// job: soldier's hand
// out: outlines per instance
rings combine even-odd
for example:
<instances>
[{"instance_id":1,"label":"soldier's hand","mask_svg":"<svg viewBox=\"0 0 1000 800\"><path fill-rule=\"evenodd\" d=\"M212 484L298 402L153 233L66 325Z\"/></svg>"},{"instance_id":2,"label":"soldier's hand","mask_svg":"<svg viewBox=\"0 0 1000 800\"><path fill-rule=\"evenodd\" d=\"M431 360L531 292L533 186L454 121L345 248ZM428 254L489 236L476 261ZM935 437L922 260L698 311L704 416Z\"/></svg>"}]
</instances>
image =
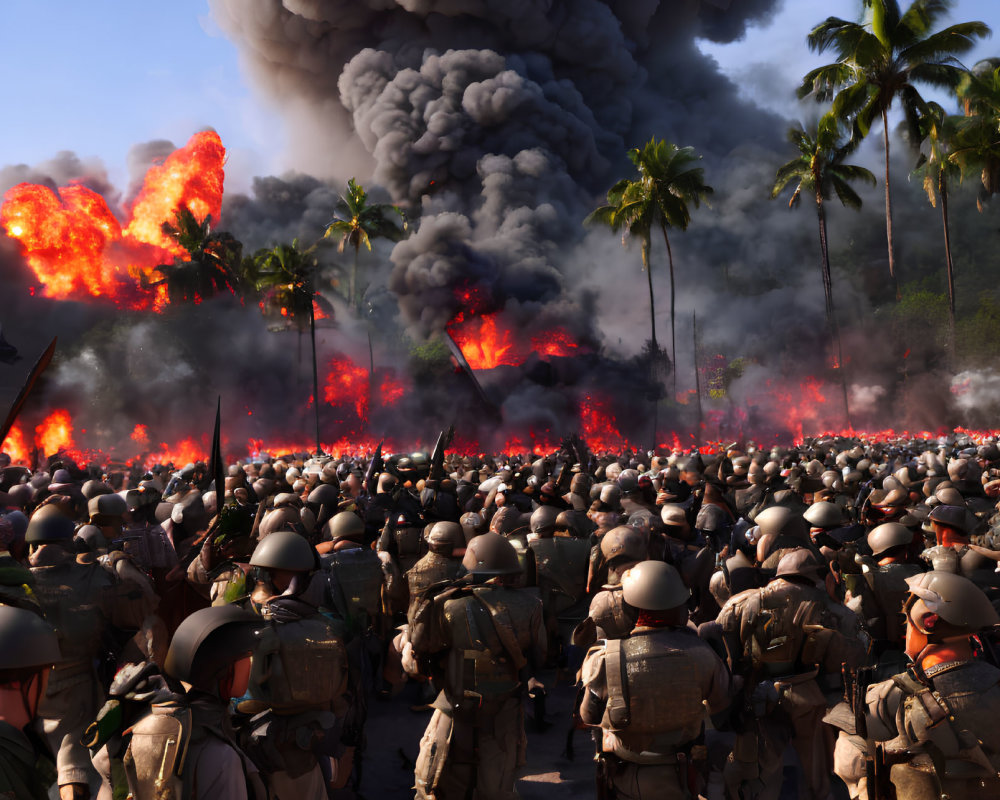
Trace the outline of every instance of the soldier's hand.
<instances>
[{"instance_id":1,"label":"soldier's hand","mask_svg":"<svg viewBox=\"0 0 1000 800\"><path fill-rule=\"evenodd\" d=\"M527 687L529 695L533 695L538 692L545 692L545 685L533 677L529 679Z\"/></svg>"}]
</instances>

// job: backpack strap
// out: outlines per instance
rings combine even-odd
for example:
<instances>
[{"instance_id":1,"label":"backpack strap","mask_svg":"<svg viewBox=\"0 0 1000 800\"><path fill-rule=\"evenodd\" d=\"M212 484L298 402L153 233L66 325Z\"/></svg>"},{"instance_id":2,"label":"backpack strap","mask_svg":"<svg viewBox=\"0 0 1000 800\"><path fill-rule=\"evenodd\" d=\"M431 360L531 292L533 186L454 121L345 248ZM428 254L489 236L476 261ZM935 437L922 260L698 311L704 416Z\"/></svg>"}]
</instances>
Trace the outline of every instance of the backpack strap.
<instances>
[{"instance_id":1,"label":"backpack strap","mask_svg":"<svg viewBox=\"0 0 1000 800\"><path fill-rule=\"evenodd\" d=\"M623 656L623 640L619 639L607 640L605 652L605 666L608 689L608 701L606 710L607 718L615 730L627 727L631 723L627 676L625 672L626 662Z\"/></svg>"}]
</instances>

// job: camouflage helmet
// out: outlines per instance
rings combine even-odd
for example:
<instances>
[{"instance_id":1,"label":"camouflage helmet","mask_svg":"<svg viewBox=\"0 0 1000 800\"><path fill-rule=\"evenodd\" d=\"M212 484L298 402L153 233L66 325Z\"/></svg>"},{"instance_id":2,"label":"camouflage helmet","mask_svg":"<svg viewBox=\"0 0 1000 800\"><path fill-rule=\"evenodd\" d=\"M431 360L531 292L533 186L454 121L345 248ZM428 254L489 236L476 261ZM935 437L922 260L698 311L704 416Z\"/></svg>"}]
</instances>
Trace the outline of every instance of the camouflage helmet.
<instances>
[{"instance_id":1,"label":"camouflage helmet","mask_svg":"<svg viewBox=\"0 0 1000 800\"><path fill-rule=\"evenodd\" d=\"M308 572L317 568L318 558L314 549L304 537L296 532L279 530L263 538L256 547L250 559L251 566L269 569L278 569L296 572Z\"/></svg>"},{"instance_id":2,"label":"camouflage helmet","mask_svg":"<svg viewBox=\"0 0 1000 800\"><path fill-rule=\"evenodd\" d=\"M173 636L164 663L164 672L175 679L183 681L200 690L215 694L219 678L229 666L247 653L256 649L258 639L256 633L262 622L251 613L234 605L227 604L197 610L182 621Z\"/></svg>"},{"instance_id":3,"label":"camouflage helmet","mask_svg":"<svg viewBox=\"0 0 1000 800\"><path fill-rule=\"evenodd\" d=\"M779 578L785 577L800 576L815 582L821 579L828 570L828 566L822 558L807 548L795 548L781 557L778 563L775 576Z\"/></svg>"},{"instance_id":4,"label":"camouflage helmet","mask_svg":"<svg viewBox=\"0 0 1000 800\"><path fill-rule=\"evenodd\" d=\"M430 550L435 553L451 556L458 550L465 548L466 544L465 535L462 526L458 523L447 521L438 521L432 526L426 536L426 540Z\"/></svg>"},{"instance_id":5,"label":"camouflage helmet","mask_svg":"<svg viewBox=\"0 0 1000 800\"><path fill-rule=\"evenodd\" d=\"M641 610L654 611L665 611L677 608L687 603L690 593L677 570L673 566L661 561L644 560L640 562L627 571L622 578L623 600L629 605Z\"/></svg>"},{"instance_id":6,"label":"camouflage helmet","mask_svg":"<svg viewBox=\"0 0 1000 800\"><path fill-rule=\"evenodd\" d=\"M25 535L25 542L30 545L72 541L75 525L54 503L40 507L31 517Z\"/></svg>"},{"instance_id":7,"label":"camouflage helmet","mask_svg":"<svg viewBox=\"0 0 1000 800\"><path fill-rule=\"evenodd\" d=\"M826 501L812 503L803 515L804 519L813 527L827 529L835 528L844 524L844 516L841 507L833 503Z\"/></svg>"},{"instance_id":8,"label":"camouflage helmet","mask_svg":"<svg viewBox=\"0 0 1000 800\"><path fill-rule=\"evenodd\" d=\"M365 531L365 522L356 514L349 511L343 511L334 515L324 526L324 534L326 539L330 541L338 541L343 539L358 540L363 538Z\"/></svg>"},{"instance_id":9,"label":"camouflage helmet","mask_svg":"<svg viewBox=\"0 0 1000 800\"><path fill-rule=\"evenodd\" d=\"M972 633L1000 623L1000 618L984 592L968 578L949 572L931 571L906 578L910 593L903 610L923 633L931 632L926 619L913 619L910 613L919 599L929 612L940 617L960 632Z\"/></svg>"},{"instance_id":10,"label":"camouflage helmet","mask_svg":"<svg viewBox=\"0 0 1000 800\"><path fill-rule=\"evenodd\" d=\"M754 524L759 528L761 535L783 535L804 541L808 541L808 532L805 521L801 515L784 506L772 506L762 510L753 520Z\"/></svg>"},{"instance_id":11,"label":"camouflage helmet","mask_svg":"<svg viewBox=\"0 0 1000 800\"><path fill-rule=\"evenodd\" d=\"M462 563L469 574L484 576L518 575L522 571L515 548L506 538L497 533L491 531L474 538L468 544Z\"/></svg>"},{"instance_id":12,"label":"camouflage helmet","mask_svg":"<svg viewBox=\"0 0 1000 800\"><path fill-rule=\"evenodd\" d=\"M530 516L529 525L530 533L542 536L551 536L555 531L555 521L559 514L560 509L554 506L543 505L534 510Z\"/></svg>"},{"instance_id":13,"label":"camouflage helmet","mask_svg":"<svg viewBox=\"0 0 1000 800\"><path fill-rule=\"evenodd\" d=\"M867 536L867 543L873 554L878 556L890 549L895 547L909 545L913 539L913 532L901 523L895 522L888 522L877 526L870 531Z\"/></svg>"},{"instance_id":14,"label":"camouflage helmet","mask_svg":"<svg viewBox=\"0 0 1000 800\"><path fill-rule=\"evenodd\" d=\"M55 629L38 614L27 609L0 605L0 682L12 681L29 672L35 672L55 664L61 660L58 638Z\"/></svg>"},{"instance_id":15,"label":"camouflage helmet","mask_svg":"<svg viewBox=\"0 0 1000 800\"><path fill-rule=\"evenodd\" d=\"M630 525L622 525L612 529L601 537L600 548L605 561L609 562L615 559L622 558L635 561L645 560L648 556L648 547L647 540L642 531Z\"/></svg>"}]
</instances>

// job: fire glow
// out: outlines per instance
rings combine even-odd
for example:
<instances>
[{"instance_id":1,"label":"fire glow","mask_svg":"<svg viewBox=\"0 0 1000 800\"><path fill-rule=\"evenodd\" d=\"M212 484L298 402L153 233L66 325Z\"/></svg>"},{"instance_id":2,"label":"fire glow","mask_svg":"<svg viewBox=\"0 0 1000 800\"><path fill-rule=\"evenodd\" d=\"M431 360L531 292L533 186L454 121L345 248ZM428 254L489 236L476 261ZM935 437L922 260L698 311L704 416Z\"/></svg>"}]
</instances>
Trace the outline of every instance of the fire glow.
<instances>
[{"instance_id":1,"label":"fire glow","mask_svg":"<svg viewBox=\"0 0 1000 800\"><path fill-rule=\"evenodd\" d=\"M166 301L165 287L143 288L143 280L149 280L154 268L184 254L184 250L161 231L163 222L173 222L177 209L186 206L199 221L210 215L214 223L219 220L223 191L225 150L218 135L211 130L195 134L184 147L173 152L163 163L148 169L140 192L126 212L124 225L116 218L101 195L77 183L54 191L45 186L23 183L9 189L0 208L0 223L10 237L20 241L27 261L47 297L70 300L105 298L124 308L161 310Z\"/></svg>"},{"instance_id":2,"label":"fire glow","mask_svg":"<svg viewBox=\"0 0 1000 800\"><path fill-rule=\"evenodd\" d=\"M544 358L571 356L577 352L578 346L567 331L559 327L531 336L530 345L517 341L510 329L504 326L499 313L466 316L465 312L461 312L447 325L447 331L461 351L472 370L492 369L501 366L518 366L524 363L531 351Z\"/></svg>"}]
</instances>

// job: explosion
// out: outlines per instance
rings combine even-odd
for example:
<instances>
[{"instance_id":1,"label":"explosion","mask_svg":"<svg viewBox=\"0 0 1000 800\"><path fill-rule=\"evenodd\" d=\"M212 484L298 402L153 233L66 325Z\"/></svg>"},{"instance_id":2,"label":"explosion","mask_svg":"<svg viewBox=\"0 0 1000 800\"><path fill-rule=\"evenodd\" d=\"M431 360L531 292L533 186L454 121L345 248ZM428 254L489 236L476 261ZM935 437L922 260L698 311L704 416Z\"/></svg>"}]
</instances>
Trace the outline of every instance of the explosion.
<instances>
[{"instance_id":1,"label":"explosion","mask_svg":"<svg viewBox=\"0 0 1000 800\"><path fill-rule=\"evenodd\" d=\"M124 224L119 222L101 195L79 184L64 186L55 191L41 185L22 183L9 189L0 208L0 224L10 237L20 242L27 262L41 285L44 297L69 300L108 299L120 308L161 310L167 301L165 287L147 288L154 268L186 253L182 248L162 231L163 222L173 222L177 210L185 206L199 221L209 215L214 222L219 219L222 204L225 150L218 135L211 130L193 135L186 146L172 153L163 164L149 168L141 190L127 211Z\"/></svg>"}]
</instances>

